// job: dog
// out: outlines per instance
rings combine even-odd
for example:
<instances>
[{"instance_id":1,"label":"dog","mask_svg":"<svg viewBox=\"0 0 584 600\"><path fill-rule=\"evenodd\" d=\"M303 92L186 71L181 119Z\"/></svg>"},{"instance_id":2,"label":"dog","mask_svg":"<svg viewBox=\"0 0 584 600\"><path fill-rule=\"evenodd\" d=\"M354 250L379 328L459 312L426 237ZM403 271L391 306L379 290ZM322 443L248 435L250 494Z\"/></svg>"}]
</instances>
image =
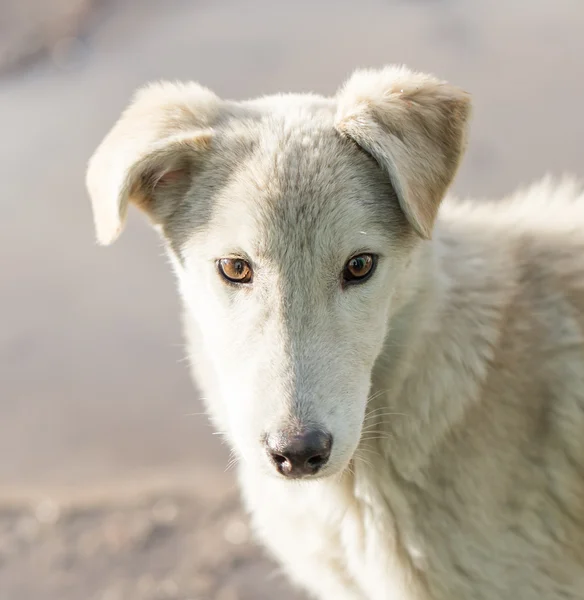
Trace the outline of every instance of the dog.
<instances>
[{"instance_id":1,"label":"dog","mask_svg":"<svg viewBox=\"0 0 584 600\"><path fill-rule=\"evenodd\" d=\"M111 244L121 232L130 202L145 212L165 241L183 300L185 333L194 376L215 427L226 436L238 460L238 478L255 533L291 579L312 597L323 600L565 600L584 597L584 193L576 180L547 178L500 201L465 202L446 196L465 149L472 102L468 93L432 76L391 65L379 70L357 70L332 98L305 93L278 95L240 102L222 100L200 84L159 82L142 88L91 158L86 177L99 244Z\"/></svg>"}]
</instances>

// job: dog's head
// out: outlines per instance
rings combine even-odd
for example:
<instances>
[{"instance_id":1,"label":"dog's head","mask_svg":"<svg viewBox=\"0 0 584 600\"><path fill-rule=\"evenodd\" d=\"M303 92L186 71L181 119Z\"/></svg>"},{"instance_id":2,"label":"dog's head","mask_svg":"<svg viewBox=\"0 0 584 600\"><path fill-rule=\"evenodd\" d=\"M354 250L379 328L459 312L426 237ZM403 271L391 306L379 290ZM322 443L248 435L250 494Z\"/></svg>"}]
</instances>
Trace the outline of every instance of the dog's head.
<instances>
[{"instance_id":1,"label":"dog's head","mask_svg":"<svg viewBox=\"0 0 584 600\"><path fill-rule=\"evenodd\" d=\"M338 473L346 467L359 443L374 364L381 352L407 266L421 239L429 239L440 203L461 159L470 104L466 93L436 79L401 68L388 68L378 71L357 71L333 99L307 95L284 95L237 103L222 100L197 84L160 83L141 90L91 159L87 177L99 242L109 244L120 234L130 201L144 210L162 234L174 263L200 361L200 377L212 388L208 406L220 428L224 429L238 455L252 465L292 478Z\"/></svg>"}]
</instances>

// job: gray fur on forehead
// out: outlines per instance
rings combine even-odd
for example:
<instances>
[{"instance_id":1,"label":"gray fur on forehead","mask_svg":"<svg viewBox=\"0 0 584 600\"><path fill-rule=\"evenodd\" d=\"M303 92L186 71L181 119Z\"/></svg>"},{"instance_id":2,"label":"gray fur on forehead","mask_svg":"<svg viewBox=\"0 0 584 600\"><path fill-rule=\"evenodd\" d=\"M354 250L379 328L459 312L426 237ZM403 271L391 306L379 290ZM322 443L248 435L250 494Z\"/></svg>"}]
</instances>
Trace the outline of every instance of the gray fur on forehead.
<instances>
[{"instance_id":1,"label":"gray fur on forehead","mask_svg":"<svg viewBox=\"0 0 584 600\"><path fill-rule=\"evenodd\" d=\"M351 140L341 137L334 129L326 127L315 127L312 131L291 129L279 138L279 147L272 156L265 156L265 168L269 183L262 202L257 205L262 214L265 229L280 239L293 233L296 240L304 246L314 247L327 234L348 233L347 228L359 229L370 226L381 225L387 228L388 233L403 229L405 222L390 182L374 160L369 157ZM261 160L254 163L259 169L263 166ZM257 153L263 152L260 146Z\"/></svg>"},{"instance_id":2,"label":"gray fur on forehead","mask_svg":"<svg viewBox=\"0 0 584 600\"><path fill-rule=\"evenodd\" d=\"M214 203L243 201L262 227L264 251L269 251L270 238L283 235L304 247L316 245L325 233L321 228L332 227L337 222L347 223L346 213L360 206L366 208L369 224L386 227L389 238L395 242L411 232L389 180L376 161L351 139L341 135L334 127L334 104L324 99L289 95L284 103L271 110L267 99L235 105L220 118L208 153L195 168L189 191L163 225L163 229L173 249L178 253L193 234L205 229L213 212ZM228 192L234 186L243 197L232 198Z\"/></svg>"}]
</instances>

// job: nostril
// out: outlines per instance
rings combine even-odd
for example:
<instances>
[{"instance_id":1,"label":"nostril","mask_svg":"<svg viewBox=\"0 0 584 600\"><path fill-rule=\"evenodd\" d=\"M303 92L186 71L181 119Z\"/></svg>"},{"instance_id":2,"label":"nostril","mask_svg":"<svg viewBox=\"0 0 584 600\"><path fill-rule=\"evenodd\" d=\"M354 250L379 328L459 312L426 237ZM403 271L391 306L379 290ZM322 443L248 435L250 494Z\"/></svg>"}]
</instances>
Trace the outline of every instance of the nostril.
<instances>
[{"instance_id":1,"label":"nostril","mask_svg":"<svg viewBox=\"0 0 584 600\"><path fill-rule=\"evenodd\" d=\"M276 465L277 466L281 467L283 464L287 462L287 458L284 456L276 453L272 453L271 455L273 460Z\"/></svg>"},{"instance_id":2,"label":"nostril","mask_svg":"<svg viewBox=\"0 0 584 600\"><path fill-rule=\"evenodd\" d=\"M326 461L327 460L325 456L321 454L319 454L309 458L306 462L307 465L312 468L320 468Z\"/></svg>"}]
</instances>

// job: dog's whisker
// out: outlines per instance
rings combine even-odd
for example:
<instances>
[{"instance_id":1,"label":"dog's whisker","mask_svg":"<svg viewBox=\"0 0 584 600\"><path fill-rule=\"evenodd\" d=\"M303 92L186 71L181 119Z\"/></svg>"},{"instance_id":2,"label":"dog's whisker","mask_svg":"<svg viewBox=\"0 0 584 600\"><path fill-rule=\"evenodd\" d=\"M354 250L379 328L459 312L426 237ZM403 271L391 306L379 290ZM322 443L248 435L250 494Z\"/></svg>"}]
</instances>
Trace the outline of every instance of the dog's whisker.
<instances>
[{"instance_id":1,"label":"dog's whisker","mask_svg":"<svg viewBox=\"0 0 584 600\"><path fill-rule=\"evenodd\" d=\"M376 399L382 395L390 391L389 387L388 389L382 389L378 390L368 397L367 400L368 403Z\"/></svg>"},{"instance_id":2,"label":"dog's whisker","mask_svg":"<svg viewBox=\"0 0 584 600\"><path fill-rule=\"evenodd\" d=\"M387 431L386 430L379 428L376 427L377 423L370 425L369 427L363 428L361 432L361 436L363 436L367 434L376 433L384 433Z\"/></svg>"},{"instance_id":3,"label":"dog's whisker","mask_svg":"<svg viewBox=\"0 0 584 600\"><path fill-rule=\"evenodd\" d=\"M361 454L360 455L359 450L357 450L354 455L354 460L362 463L370 468L373 468L373 464L370 460L366 458ZM354 475L354 470L353 473Z\"/></svg>"},{"instance_id":4,"label":"dog's whisker","mask_svg":"<svg viewBox=\"0 0 584 600\"><path fill-rule=\"evenodd\" d=\"M370 413L375 413L381 411L390 409L390 407L385 405L383 405L376 408L371 409L367 407L367 412ZM377 396L372 396L370 400L368 400L368 404L369 403L374 399L378 397L379 395Z\"/></svg>"},{"instance_id":5,"label":"dog's whisker","mask_svg":"<svg viewBox=\"0 0 584 600\"><path fill-rule=\"evenodd\" d=\"M406 413L398 412L394 410L389 407L380 407L380 408L373 410L371 410L366 412L366 416L375 416L381 414L387 414L407 416Z\"/></svg>"},{"instance_id":6,"label":"dog's whisker","mask_svg":"<svg viewBox=\"0 0 584 600\"><path fill-rule=\"evenodd\" d=\"M379 411L391 409L391 407L386 405L382 405L372 409L369 409L368 407L367 412L372 413L378 412ZM370 398L374 399L379 396L373 396Z\"/></svg>"},{"instance_id":7,"label":"dog's whisker","mask_svg":"<svg viewBox=\"0 0 584 600\"><path fill-rule=\"evenodd\" d=\"M398 413L391 411L381 412L375 415L368 416L368 418L364 420L364 424L372 424L369 422L381 422L388 417L398 416L400 417L408 415L402 413Z\"/></svg>"},{"instance_id":8,"label":"dog's whisker","mask_svg":"<svg viewBox=\"0 0 584 600\"><path fill-rule=\"evenodd\" d=\"M379 413L376 415L372 415L367 417L363 420L364 426L370 426L371 424L382 423L389 423L385 417L408 417L410 416L404 413L390 412L385 413Z\"/></svg>"},{"instance_id":9,"label":"dog's whisker","mask_svg":"<svg viewBox=\"0 0 584 600\"><path fill-rule=\"evenodd\" d=\"M239 461L239 457L235 452L231 451L230 454L225 471L226 472L233 468L237 463Z\"/></svg>"}]
</instances>

